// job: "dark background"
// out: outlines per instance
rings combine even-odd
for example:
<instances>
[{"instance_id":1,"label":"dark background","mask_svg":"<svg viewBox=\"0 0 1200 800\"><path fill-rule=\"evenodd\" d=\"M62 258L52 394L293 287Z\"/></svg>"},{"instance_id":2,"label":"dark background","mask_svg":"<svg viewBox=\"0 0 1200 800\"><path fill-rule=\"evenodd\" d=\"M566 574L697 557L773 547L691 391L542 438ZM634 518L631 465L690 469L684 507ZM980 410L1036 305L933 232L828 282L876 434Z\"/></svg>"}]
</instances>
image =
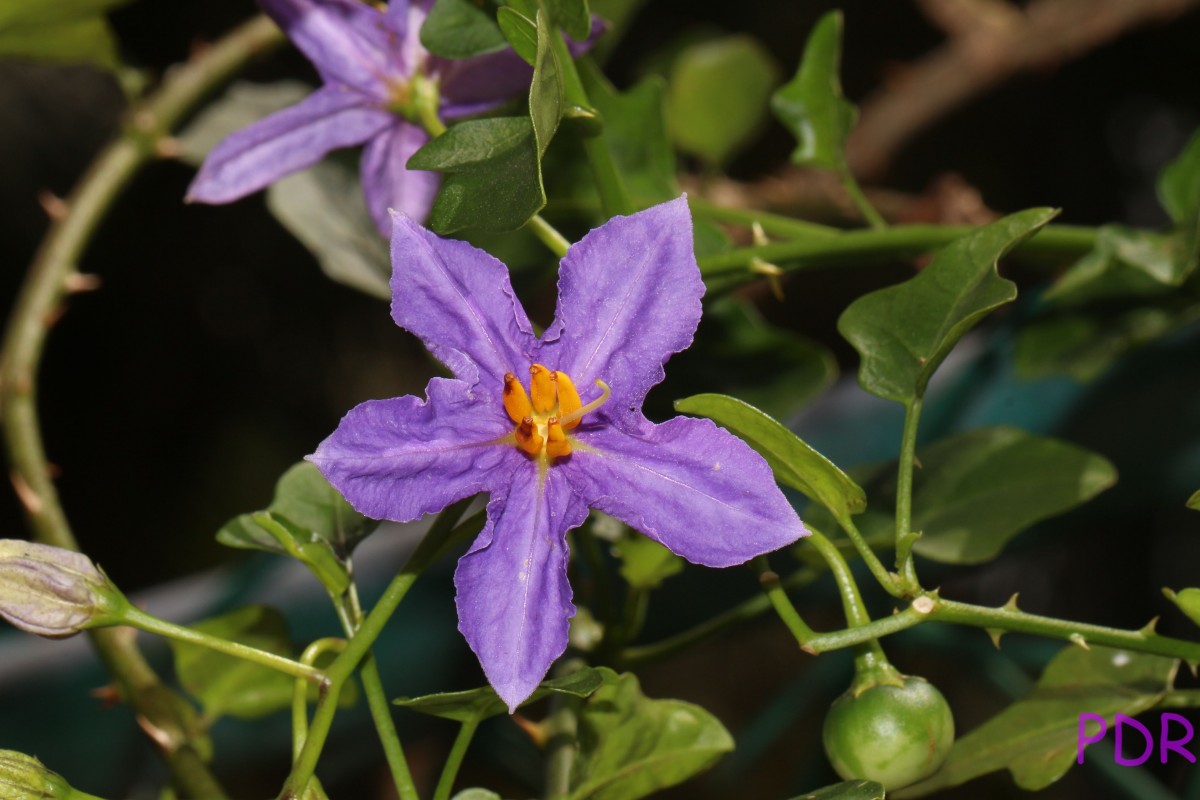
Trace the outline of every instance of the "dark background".
<instances>
[{"instance_id":1,"label":"dark background","mask_svg":"<svg viewBox=\"0 0 1200 800\"><path fill-rule=\"evenodd\" d=\"M391 323L383 303L326 280L307 253L268 214L259 195L225 207L184 206L181 201L192 172L165 161L146 168L113 209L80 266L104 281L100 291L75 297L50 338L41 374L41 406L48 453L60 470L62 500L84 549L128 592L231 560L212 535L229 517L266 505L276 478L331 431L342 414L360 400L420 391L433 368L418 343ZM1037 205L1060 206L1064 223L1163 225L1153 192L1154 176L1200 122L1200 13L1142 29L1056 68L1017 77L933 126L896 159L885 185L917 194L943 173L959 173L1001 212ZM1162 612L1166 631L1192 635L1158 593L1160 585L1195 585L1197 521L1181 504L1198 487L1196 337L1184 335L1135 355L1064 406L1054 432L1113 459L1124 482L1094 506L1066 517L1047 540L1019 539L1013 553L986 568L927 574L955 596L996 603L1020 589L1027 609L1136 628ZM832 780L819 759L820 710L846 685L847 660L801 658L776 620L763 623L642 675L647 694L695 700L717 713L739 739L739 752L700 783L676 790L671 797L786 797ZM7 176L0 188L0 303L8 307L47 223L36 199L41 190L64 196L120 121L123 96L111 78L84 68L0 65L0 154ZM779 2L708 4L666 0L648 4L611 60L613 80L626 86L663 40L703 24L762 39L790 75L807 31L831 3ZM156 76L254 11L251 3L230 0L143 2L119 10L112 18L128 62ZM847 18L843 83L855 101L943 39L912 3L842 2ZM1004 692L961 667L993 658L943 631L921 629L888 645L899 667L943 686L965 731L1002 706ZM786 303L760 297L765 315L837 349L847 376L855 369L833 326L846 301L909 268L805 275L789 281ZM678 628L754 590L748 573L690 570L655 602L647 638ZM521 750L507 721L496 721L481 737L474 779L520 796ZM731 167L733 177L751 181L782 167L793 145L774 123ZM288 50L248 69L247 78L314 77L307 61ZM1080 769L1054 788L1053 797L1104 797L1112 790L1104 775ZM817 628L839 626L833 592L824 584L802 598ZM452 731L436 726L414 732L414 758L437 763ZM449 658L458 689L481 680L464 646L453 640ZM1004 652L1031 673L1056 646L1016 642ZM1009 796L1014 790L1006 774L978 781L958 797ZM1041 389L991 374L978 389L1027 398ZM1161 778L1177 792L1200 792L1189 764L1162 769ZM0 511L5 536L25 530L15 497L3 492ZM345 785L346 796L363 796L380 776L373 766ZM881 409L875 435L894 452L895 415ZM84 789L101 792L74 765L44 759ZM427 600L444 616L450 593L447 577ZM21 733L1 730L0 746L23 749ZM370 729L352 734L376 747ZM669 380L655 397L672 398Z\"/></svg>"}]
</instances>

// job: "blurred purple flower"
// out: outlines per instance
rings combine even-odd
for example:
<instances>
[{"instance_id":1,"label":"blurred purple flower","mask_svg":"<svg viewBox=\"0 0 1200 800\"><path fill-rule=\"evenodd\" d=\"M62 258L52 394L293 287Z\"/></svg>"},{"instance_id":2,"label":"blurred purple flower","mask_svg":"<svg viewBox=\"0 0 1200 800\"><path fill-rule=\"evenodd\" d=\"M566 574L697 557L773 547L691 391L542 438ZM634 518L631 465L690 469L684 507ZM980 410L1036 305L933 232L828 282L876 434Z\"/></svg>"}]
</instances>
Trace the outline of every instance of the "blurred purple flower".
<instances>
[{"instance_id":1,"label":"blurred purple flower","mask_svg":"<svg viewBox=\"0 0 1200 800\"><path fill-rule=\"evenodd\" d=\"M384 12L356 0L260 0L260 5L316 67L325 84L300 103L273 114L227 137L210 152L188 191L189 202L228 203L314 164L331 150L365 143L360 172L368 209L384 237L391 230L389 207L422 221L430 210L441 179L438 173L406 169L406 161L430 138L418 119L419 102L437 103L434 112L444 120L486 111L528 87L532 69L510 49L454 62L429 54L421 45L417 36L433 0L393 0Z\"/></svg>"},{"instance_id":2,"label":"blurred purple flower","mask_svg":"<svg viewBox=\"0 0 1200 800\"><path fill-rule=\"evenodd\" d=\"M397 324L418 336L455 377L430 380L425 401L413 396L366 402L352 409L310 458L358 511L373 517L407 522L479 492L490 493L486 526L458 565L455 577L460 629L479 658L487 678L512 711L527 698L565 648L574 608L567 576L566 532L584 522L590 506L614 516L692 562L717 567L734 565L792 542L808 533L776 485L767 463L744 443L709 420L677 417L659 425L646 420L640 409L647 392L663 379L666 359L689 346L701 315L702 282L693 251L691 218L683 198L629 216L614 218L573 245L561 263L557 317L539 340L513 293L504 264L464 242L439 238L407 218L396 214L392 242L392 313ZM583 387L601 386L600 397L584 404L571 379ZM532 376L528 393L518 375Z\"/></svg>"}]
</instances>

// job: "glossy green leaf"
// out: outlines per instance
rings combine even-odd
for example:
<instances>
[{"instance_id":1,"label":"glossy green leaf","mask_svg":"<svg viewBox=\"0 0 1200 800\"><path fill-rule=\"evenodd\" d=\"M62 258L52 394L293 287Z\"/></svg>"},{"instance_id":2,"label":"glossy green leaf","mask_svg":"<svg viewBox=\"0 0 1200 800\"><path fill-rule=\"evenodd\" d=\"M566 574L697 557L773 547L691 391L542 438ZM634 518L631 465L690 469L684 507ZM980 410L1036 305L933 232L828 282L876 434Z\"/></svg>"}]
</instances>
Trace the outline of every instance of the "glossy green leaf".
<instances>
[{"instance_id":1,"label":"glossy green leaf","mask_svg":"<svg viewBox=\"0 0 1200 800\"><path fill-rule=\"evenodd\" d=\"M538 29L535 22L520 12L513 8L506 6L499 9L497 15L497 21L502 32L509 43L520 57L532 66L536 63L538 44Z\"/></svg>"},{"instance_id":2,"label":"glossy green leaf","mask_svg":"<svg viewBox=\"0 0 1200 800\"><path fill-rule=\"evenodd\" d=\"M1067 375L1081 381L1090 381L1101 374L1130 351L1168 335L1200 320L1200 303L1178 293L1131 307L1096 306L1083 309L1074 309L1036 319L1025 325L1018 334L1013 362L1018 375L1024 378L1036 378L1054 375Z\"/></svg>"},{"instance_id":3,"label":"glossy green leaf","mask_svg":"<svg viewBox=\"0 0 1200 800\"><path fill-rule=\"evenodd\" d=\"M454 795L450 800L502 800L500 795L487 789L479 788L469 788Z\"/></svg>"},{"instance_id":4,"label":"glossy green leaf","mask_svg":"<svg viewBox=\"0 0 1200 800\"><path fill-rule=\"evenodd\" d=\"M1200 510L1200 490L1198 490L1190 496L1186 504L1189 509Z\"/></svg>"},{"instance_id":5,"label":"glossy green leaf","mask_svg":"<svg viewBox=\"0 0 1200 800\"><path fill-rule=\"evenodd\" d=\"M437 0L423 23L419 34L421 43L430 53L450 59L462 59L503 49L508 44L496 20L484 7L469 0Z\"/></svg>"},{"instance_id":6,"label":"glossy green leaf","mask_svg":"<svg viewBox=\"0 0 1200 800\"><path fill-rule=\"evenodd\" d=\"M646 590L657 588L665 579L681 572L685 562L662 545L642 535L630 532L613 548L620 561L619 573L632 588Z\"/></svg>"},{"instance_id":7,"label":"glossy green leaf","mask_svg":"<svg viewBox=\"0 0 1200 800\"><path fill-rule=\"evenodd\" d=\"M1186 588L1177 592L1164 587L1162 591L1165 597L1170 600L1190 619L1200 626L1200 588Z\"/></svg>"},{"instance_id":8,"label":"glossy green leaf","mask_svg":"<svg viewBox=\"0 0 1200 800\"><path fill-rule=\"evenodd\" d=\"M431 694L415 698L398 698L392 703L422 713L462 722L472 720L477 721L507 712L507 707L490 686L463 691ZM522 703L522 707L552 694L563 694L578 697L587 697L597 690L604 682L605 669L584 668L566 676L543 681L527 700Z\"/></svg>"},{"instance_id":9,"label":"glossy green leaf","mask_svg":"<svg viewBox=\"0 0 1200 800\"><path fill-rule=\"evenodd\" d=\"M961 337L990 311L1016 298L1016 285L996 273L999 258L1046 224L1058 213L1051 209L1032 209L1009 216L955 240L938 252L926 268L906 282L870 293L852 303L839 318L838 329L860 354L859 383L865 390L881 397L907 403L923 395L929 378Z\"/></svg>"},{"instance_id":10,"label":"glossy green leaf","mask_svg":"<svg viewBox=\"0 0 1200 800\"><path fill-rule=\"evenodd\" d=\"M224 93L204 108L180 133L177 138L180 148L179 160L198 167L213 147L229 135L256 122L269 115L299 102L312 93L313 87L300 81L286 80L262 84L245 81L234 82Z\"/></svg>"},{"instance_id":11,"label":"glossy green leaf","mask_svg":"<svg viewBox=\"0 0 1200 800\"><path fill-rule=\"evenodd\" d=\"M212 719L226 715L247 719L255 719L288 706L291 701L294 679L276 670L192 644L169 640L174 655L176 673L183 688L200 702L206 716ZM249 606L228 614L195 623L190 627L208 634L234 641L285 657L292 657L286 621L278 611L264 606Z\"/></svg>"},{"instance_id":12,"label":"glossy green leaf","mask_svg":"<svg viewBox=\"0 0 1200 800\"><path fill-rule=\"evenodd\" d=\"M1103 457L1067 442L1039 436L1015 428L993 427L969 431L940 441L916 453L921 467L913 473L912 529L923 534L913 547L919 555L944 563L969 564L985 562L997 556L1012 538L1037 522L1065 512L1091 499L1116 481L1116 469ZM859 529L865 536L894 536L895 463L881 467L864 483L874 507L856 521ZM821 531L828 527L829 520L818 511L809 510L804 517Z\"/></svg>"},{"instance_id":13,"label":"glossy green leaf","mask_svg":"<svg viewBox=\"0 0 1200 800\"><path fill-rule=\"evenodd\" d=\"M771 97L771 106L775 114L798 142L791 159L796 164L839 169L844 161L844 147L857 115L857 109L843 97L839 76L841 55L843 19L841 11L832 11L823 16L810 34L796 76Z\"/></svg>"},{"instance_id":14,"label":"glossy green leaf","mask_svg":"<svg viewBox=\"0 0 1200 800\"><path fill-rule=\"evenodd\" d=\"M559 125L564 109L564 86L562 69L551 38L559 34L547 23L545 13L539 10L537 18L537 47L534 65L534 72L529 95L529 109L539 156L544 154Z\"/></svg>"},{"instance_id":15,"label":"glossy green leaf","mask_svg":"<svg viewBox=\"0 0 1200 800\"><path fill-rule=\"evenodd\" d=\"M830 386L837 376L837 361L829 350L813 340L767 322L752 304L738 297L725 297L707 304L692 348L672 358L671 382L679 394L713 392L735 396L777 418L789 418L816 396Z\"/></svg>"},{"instance_id":16,"label":"glossy green leaf","mask_svg":"<svg viewBox=\"0 0 1200 800\"><path fill-rule=\"evenodd\" d=\"M429 142L410 158L408 168L440 171L445 175L428 222L437 233L446 234L469 227L491 232L511 231L521 227L545 205L537 145L530 117L500 117L461 122L453 126L445 133Z\"/></svg>"},{"instance_id":17,"label":"glossy green leaf","mask_svg":"<svg viewBox=\"0 0 1200 800\"><path fill-rule=\"evenodd\" d=\"M1075 762L1080 713L1098 714L1111 723L1117 713L1132 716L1153 707L1170 688L1178 662L1172 659L1098 647L1087 650L1070 645L1050 662L1032 693L956 741L944 766L929 779L892 793L893 798L919 797L1007 767L1019 787L1033 792L1058 781Z\"/></svg>"},{"instance_id":18,"label":"glossy green leaf","mask_svg":"<svg viewBox=\"0 0 1200 800\"><path fill-rule=\"evenodd\" d=\"M267 208L315 257L321 269L330 279L381 299L391 299L390 281L391 265L387 241L380 236L366 208L358 171L335 158L322 161L308 169L283 178L267 189Z\"/></svg>"},{"instance_id":19,"label":"glossy green leaf","mask_svg":"<svg viewBox=\"0 0 1200 800\"><path fill-rule=\"evenodd\" d=\"M735 746L732 738L716 717L698 706L677 700L652 700L642 694L636 676L626 673L615 677L614 675L585 702L579 712L577 739L578 750L572 769L568 800L635 800L679 783L707 769Z\"/></svg>"},{"instance_id":20,"label":"glossy green leaf","mask_svg":"<svg viewBox=\"0 0 1200 800\"><path fill-rule=\"evenodd\" d=\"M744 440L768 461L778 482L792 487L829 509L838 521L865 510L866 496L863 490L835 465L800 439L782 424L750 405L731 397L714 394L703 394L676 401L675 406L679 412L710 418Z\"/></svg>"},{"instance_id":21,"label":"glossy green leaf","mask_svg":"<svg viewBox=\"0 0 1200 800\"><path fill-rule=\"evenodd\" d=\"M120 66L115 37L105 15L108 10L124 4L129 0L63 0L52 2L41 0L8 0L0 5L0 59L7 58L64 63L87 63L113 70Z\"/></svg>"},{"instance_id":22,"label":"glossy green leaf","mask_svg":"<svg viewBox=\"0 0 1200 800\"><path fill-rule=\"evenodd\" d=\"M275 518L284 520L307 535L304 539L320 538L327 542L338 556L344 557L350 554L355 546L378 526L378 522L356 512L310 462L300 462L289 469L277 482L272 502L265 511ZM263 549L273 552L282 552L276 536L253 524L252 515L241 515L220 531L217 539L228 546Z\"/></svg>"},{"instance_id":23,"label":"glossy green leaf","mask_svg":"<svg viewBox=\"0 0 1200 800\"><path fill-rule=\"evenodd\" d=\"M873 781L853 780L824 787L815 791L797 796L791 800L885 800L886 794L883 786Z\"/></svg>"},{"instance_id":24,"label":"glossy green leaf","mask_svg":"<svg viewBox=\"0 0 1200 800\"><path fill-rule=\"evenodd\" d=\"M1074 264L1044 294L1045 300L1064 305L1074 305L1110 297L1147 296L1162 293L1180 285L1195 268L1195 263L1184 250L1184 242L1176 235L1161 235L1114 225L1099 228L1094 248Z\"/></svg>"},{"instance_id":25,"label":"glossy green leaf","mask_svg":"<svg viewBox=\"0 0 1200 800\"><path fill-rule=\"evenodd\" d=\"M591 16L587 0L543 0L543 4L555 25L572 38L581 42L585 41L589 38L591 30Z\"/></svg>"},{"instance_id":26,"label":"glossy green leaf","mask_svg":"<svg viewBox=\"0 0 1200 800\"><path fill-rule=\"evenodd\" d=\"M753 139L764 121L770 94L779 79L778 68L770 53L756 40L744 34L696 44L681 51L672 66L667 101L669 132L679 149L697 156L712 164L722 164Z\"/></svg>"},{"instance_id":27,"label":"glossy green leaf","mask_svg":"<svg viewBox=\"0 0 1200 800\"><path fill-rule=\"evenodd\" d=\"M1200 131L1196 131L1191 137L1179 155L1163 169L1159 176L1157 188L1160 201L1171 217L1177 223L1189 223L1200 210Z\"/></svg>"}]
</instances>

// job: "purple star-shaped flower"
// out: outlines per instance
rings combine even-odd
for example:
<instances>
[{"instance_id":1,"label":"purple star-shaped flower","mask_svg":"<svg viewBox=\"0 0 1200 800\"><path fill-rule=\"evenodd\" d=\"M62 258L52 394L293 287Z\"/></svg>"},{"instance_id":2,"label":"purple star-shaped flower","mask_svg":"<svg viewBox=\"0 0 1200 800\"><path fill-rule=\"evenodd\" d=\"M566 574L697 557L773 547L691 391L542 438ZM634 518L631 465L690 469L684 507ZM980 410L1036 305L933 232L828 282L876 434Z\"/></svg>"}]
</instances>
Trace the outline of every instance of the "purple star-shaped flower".
<instances>
[{"instance_id":1,"label":"purple star-shaped flower","mask_svg":"<svg viewBox=\"0 0 1200 800\"><path fill-rule=\"evenodd\" d=\"M584 522L590 506L614 516L692 562L715 567L731 566L795 541L808 533L776 485L767 463L741 440L707 420L679 417L655 425L640 413L645 394L664 377L663 362L689 345L701 315L703 285L693 252L692 225L686 201L681 198L627 217L615 217L571 247L561 264L556 318L539 340L513 293L505 265L465 242L439 238L402 215L394 217L392 314L398 325L416 334L455 377L429 381L426 401L412 396L366 402L352 409L310 458L358 511L373 517L407 522L479 492L490 493L486 527L459 562L455 576L460 627L496 691L512 710L529 696L567 645L569 619L575 614L567 574L566 532Z\"/></svg>"},{"instance_id":2,"label":"purple star-shaped flower","mask_svg":"<svg viewBox=\"0 0 1200 800\"><path fill-rule=\"evenodd\" d=\"M439 94L438 116L450 119L489 110L529 85L532 69L510 49L455 62L430 55L421 45L417 36L433 0L393 0L384 12L357 0L260 0L260 5L316 67L325 84L300 103L273 114L227 137L211 151L188 191L188 201L229 203L319 161L332 150L366 143L360 170L368 208L383 236L392 228L387 209L395 209L422 221L430 210L440 182L438 173L406 169L407 160L429 139L427 132L413 120L415 93L435 89Z\"/></svg>"}]
</instances>

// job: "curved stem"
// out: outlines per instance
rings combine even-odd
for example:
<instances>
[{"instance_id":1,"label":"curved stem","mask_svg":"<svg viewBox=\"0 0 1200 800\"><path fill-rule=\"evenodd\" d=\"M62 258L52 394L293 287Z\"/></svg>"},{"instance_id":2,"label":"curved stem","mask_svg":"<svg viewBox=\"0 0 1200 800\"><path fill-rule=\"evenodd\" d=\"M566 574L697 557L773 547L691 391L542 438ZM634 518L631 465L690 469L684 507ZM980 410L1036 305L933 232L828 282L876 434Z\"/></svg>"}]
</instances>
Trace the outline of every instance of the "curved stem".
<instances>
[{"instance_id":1,"label":"curved stem","mask_svg":"<svg viewBox=\"0 0 1200 800\"><path fill-rule=\"evenodd\" d=\"M449 800L458 771L479 723L477 718L473 717L463 721L445 763L436 788L433 800Z\"/></svg>"},{"instance_id":2,"label":"curved stem","mask_svg":"<svg viewBox=\"0 0 1200 800\"><path fill-rule=\"evenodd\" d=\"M889 225L879 212L874 208L866 197L844 159L839 159L837 173L842 184L858 211L873 229L878 230L886 229Z\"/></svg>"},{"instance_id":3,"label":"curved stem","mask_svg":"<svg viewBox=\"0 0 1200 800\"><path fill-rule=\"evenodd\" d=\"M898 580L898 576L888 571L865 538L857 528L849 514L843 513L838 516L838 522L849 539L855 549L879 584L890 594L896 597L903 597L903 591Z\"/></svg>"},{"instance_id":4,"label":"curved stem","mask_svg":"<svg viewBox=\"0 0 1200 800\"><path fill-rule=\"evenodd\" d=\"M844 611L848 624L852 627L862 626L870 622L871 618L864 605L855 580L846 561L836 547L824 535L810 527L810 535L807 539L818 551L825 560L831 571L842 598Z\"/></svg>"},{"instance_id":5,"label":"curved stem","mask_svg":"<svg viewBox=\"0 0 1200 800\"><path fill-rule=\"evenodd\" d=\"M715 221L741 225L749 227L758 222L766 234L791 239L811 237L831 237L841 235L842 231L837 228L781 215L750 209L732 208L721 206L697 196L688 196L688 202L693 212Z\"/></svg>"},{"instance_id":6,"label":"curved stem","mask_svg":"<svg viewBox=\"0 0 1200 800\"><path fill-rule=\"evenodd\" d=\"M909 594L914 594L920 590L912 557L912 547L920 534L911 532L912 498L912 484L917 434L922 405L921 397L915 397L907 403L898 464L895 520L896 534L896 558L895 565L901 581L902 589Z\"/></svg>"},{"instance_id":7,"label":"curved stem","mask_svg":"<svg viewBox=\"0 0 1200 800\"><path fill-rule=\"evenodd\" d=\"M297 758L307 735L307 703L308 689L307 682L298 678L294 683L292 706L293 759ZM312 642L302 653L300 662L311 667L315 664L316 659L326 652L340 652L345 649L346 639L324 638Z\"/></svg>"},{"instance_id":8,"label":"curved stem","mask_svg":"<svg viewBox=\"0 0 1200 800\"><path fill-rule=\"evenodd\" d=\"M13 479L35 537L42 542L74 550L79 549L53 485L41 435L36 402L36 373L55 308L64 299L87 244L111 206L143 165L157 156L161 141L205 96L241 69L248 61L284 41L280 31L266 18L260 16L233 31L191 62L172 72L157 91L129 111L123 132L100 153L66 201L67 213L52 225L34 259L9 320L0 361L0 402ZM186 795L219 798L226 796L188 740L187 725L178 718L172 703L152 700L169 692L146 663L132 638L111 629L89 632L97 652L137 714L170 746L160 747L176 787Z\"/></svg>"},{"instance_id":9,"label":"curved stem","mask_svg":"<svg viewBox=\"0 0 1200 800\"><path fill-rule=\"evenodd\" d=\"M760 585L776 612L803 649L808 650L807 644L816 634L803 620L787 596L777 573L771 570L766 556L758 556L751 562L759 575Z\"/></svg>"},{"instance_id":10,"label":"curved stem","mask_svg":"<svg viewBox=\"0 0 1200 800\"><path fill-rule=\"evenodd\" d=\"M530 231L553 253L560 259L566 255L571 243L539 214L534 214L526 224Z\"/></svg>"}]
</instances>

